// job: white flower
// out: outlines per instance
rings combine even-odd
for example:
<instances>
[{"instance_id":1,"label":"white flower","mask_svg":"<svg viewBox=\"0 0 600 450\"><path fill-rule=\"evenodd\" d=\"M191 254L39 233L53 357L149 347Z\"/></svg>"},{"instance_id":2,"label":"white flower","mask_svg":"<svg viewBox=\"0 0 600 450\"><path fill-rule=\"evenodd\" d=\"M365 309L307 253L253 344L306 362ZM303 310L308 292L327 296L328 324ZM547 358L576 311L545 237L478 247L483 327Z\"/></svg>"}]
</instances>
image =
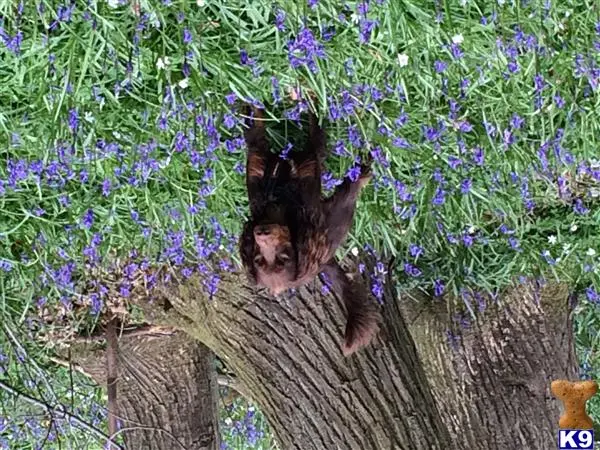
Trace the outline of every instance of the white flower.
<instances>
[{"instance_id":1,"label":"white flower","mask_svg":"<svg viewBox=\"0 0 600 450\"><path fill-rule=\"evenodd\" d=\"M398 62L400 67L404 67L409 64L408 63L409 58L408 55L404 54L398 54Z\"/></svg>"},{"instance_id":2,"label":"white flower","mask_svg":"<svg viewBox=\"0 0 600 450\"><path fill-rule=\"evenodd\" d=\"M552 235L548 237L548 242L551 244L555 244L557 241L557 237L556 235Z\"/></svg>"},{"instance_id":3,"label":"white flower","mask_svg":"<svg viewBox=\"0 0 600 450\"><path fill-rule=\"evenodd\" d=\"M163 56L165 57L159 57L157 61L156 65L159 70L161 69L165 69L166 67L170 65L170 60L168 56Z\"/></svg>"},{"instance_id":4,"label":"white flower","mask_svg":"<svg viewBox=\"0 0 600 450\"><path fill-rule=\"evenodd\" d=\"M107 0L108 6L113 9L117 8L120 4L120 0Z\"/></svg>"},{"instance_id":5,"label":"white flower","mask_svg":"<svg viewBox=\"0 0 600 450\"><path fill-rule=\"evenodd\" d=\"M572 224L570 228L571 233L572 232L575 232L578 228L579 227L575 224Z\"/></svg>"},{"instance_id":6,"label":"white flower","mask_svg":"<svg viewBox=\"0 0 600 450\"><path fill-rule=\"evenodd\" d=\"M205 5L205 1L203 0L198 0L196 1L197 5L197 6L202 7Z\"/></svg>"},{"instance_id":7,"label":"white flower","mask_svg":"<svg viewBox=\"0 0 600 450\"><path fill-rule=\"evenodd\" d=\"M353 247L351 250L352 255L356 257L357 255L358 257L359 251L357 247Z\"/></svg>"},{"instance_id":8,"label":"white flower","mask_svg":"<svg viewBox=\"0 0 600 450\"><path fill-rule=\"evenodd\" d=\"M568 243L564 243L563 246L563 250L566 252L570 250L571 246L572 245Z\"/></svg>"},{"instance_id":9,"label":"white flower","mask_svg":"<svg viewBox=\"0 0 600 450\"><path fill-rule=\"evenodd\" d=\"M464 40L464 38L462 34L457 34L452 37L452 42L455 44L462 44Z\"/></svg>"},{"instance_id":10,"label":"white flower","mask_svg":"<svg viewBox=\"0 0 600 450\"><path fill-rule=\"evenodd\" d=\"M157 12L151 11L150 12L148 16L148 22L155 28L160 28L161 24L156 13Z\"/></svg>"},{"instance_id":11,"label":"white flower","mask_svg":"<svg viewBox=\"0 0 600 450\"><path fill-rule=\"evenodd\" d=\"M230 417L226 417L224 421L226 425L230 426L233 422L233 421Z\"/></svg>"},{"instance_id":12,"label":"white flower","mask_svg":"<svg viewBox=\"0 0 600 450\"><path fill-rule=\"evenodd\" d=\"M473 225L472 225L467 229L469 230L467 230L469 234L474 234L476 230L476 227Z\"/></svg>"},{"instance_id":13,"label":"white flower","mask_svg":"<svg viewBox=\"0 0 600 450\"><path fill-rule=\"evenodd\" d=\"M188 78L184 78L178 82L178 86L182 89L184 89L188 87L189 83L189 79Z\"/></svg>"},{"instance_id":14,"label":"white flower","mask_svg":"<svg viewBox=\"0 0 600 450\"><path fill-rule=\"evenodd\" d=\"M84 119L88 122L92 123L96 120L95 119L93 115L90 111L86 111L84 115Z\"/></svg>"},{"instance_id":15,"label":"white flower","mask_svg":"<svg viewBox=\"0 0 600 450\"><path fill-rule=\"evenodd\" d=\"M594 256L596 255L596 251L592 248L588 248L587 252L585 253L589 256Z\"/></svg>"}]
</instances>

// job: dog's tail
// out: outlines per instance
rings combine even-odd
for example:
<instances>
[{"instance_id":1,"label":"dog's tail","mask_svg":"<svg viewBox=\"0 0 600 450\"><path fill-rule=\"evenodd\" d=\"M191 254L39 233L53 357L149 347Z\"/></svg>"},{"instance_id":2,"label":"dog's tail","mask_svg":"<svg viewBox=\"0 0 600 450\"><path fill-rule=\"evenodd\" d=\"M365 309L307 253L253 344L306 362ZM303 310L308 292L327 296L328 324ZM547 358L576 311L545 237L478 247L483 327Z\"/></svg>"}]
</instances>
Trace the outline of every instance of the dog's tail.
<instances>
[{"instance_id":1,"label":"dog's tail","mask_svg":"<svg viewBox=\"0 0 600 450\"><path fill-rule=\"evenodd\" d=\"M344 271L334 259L323 267L327 283L337 295L343 298L347 316L347 320L344 339L344 343L342 349L344 355L348 356L363 347L369 344L379 329L381 318L378 305L369 298L367 289L359 279L349 280Z\"/></svg>"}]
</instances>

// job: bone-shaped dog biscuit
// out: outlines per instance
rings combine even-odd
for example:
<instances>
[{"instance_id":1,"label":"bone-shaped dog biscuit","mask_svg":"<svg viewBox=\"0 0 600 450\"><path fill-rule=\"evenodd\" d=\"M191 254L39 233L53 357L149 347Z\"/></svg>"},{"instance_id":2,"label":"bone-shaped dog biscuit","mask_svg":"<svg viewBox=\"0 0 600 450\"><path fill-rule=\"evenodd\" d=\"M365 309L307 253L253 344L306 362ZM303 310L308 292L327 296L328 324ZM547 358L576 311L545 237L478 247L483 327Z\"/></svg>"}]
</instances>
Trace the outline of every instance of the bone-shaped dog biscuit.
<instances>
[{"instance_id":1,"label":"bone-shaped dog biscuit","mask_svg":"<svg viewBox=\"0 0 600 450\"><path fill-rule=\"evenodd\" d=\"M591 419L586 413L585 407L586 401L594 395L598 389L598 384L594 381L589 380L587 381L571 382L566 380L556 380L551 383L551 390L554 396L563 402L564 408L563 414L559 420L559 429L593 429L593 424Z\"/></svg>"}]
</instances>

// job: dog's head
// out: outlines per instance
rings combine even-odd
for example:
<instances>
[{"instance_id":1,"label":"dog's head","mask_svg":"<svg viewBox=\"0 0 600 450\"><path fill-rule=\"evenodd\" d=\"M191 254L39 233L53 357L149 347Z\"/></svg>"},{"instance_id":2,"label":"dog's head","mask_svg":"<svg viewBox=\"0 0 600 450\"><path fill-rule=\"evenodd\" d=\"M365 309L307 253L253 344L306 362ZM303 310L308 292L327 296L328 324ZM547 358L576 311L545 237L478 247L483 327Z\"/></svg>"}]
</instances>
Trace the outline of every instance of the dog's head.
<instances>
[{"instance_id":1,"label":"dog's head","mask_svg":"<svg viewBox=\"0 0 600 450\"><path fill-rule=\"evenodd\" d=\"M257 223L247 222L244 227L240 244L242 260L251 282L268 288L273 295L278 295L293 285L296 275L296 252L288 226L275 223Z\"/></svg>"}]
</instances>

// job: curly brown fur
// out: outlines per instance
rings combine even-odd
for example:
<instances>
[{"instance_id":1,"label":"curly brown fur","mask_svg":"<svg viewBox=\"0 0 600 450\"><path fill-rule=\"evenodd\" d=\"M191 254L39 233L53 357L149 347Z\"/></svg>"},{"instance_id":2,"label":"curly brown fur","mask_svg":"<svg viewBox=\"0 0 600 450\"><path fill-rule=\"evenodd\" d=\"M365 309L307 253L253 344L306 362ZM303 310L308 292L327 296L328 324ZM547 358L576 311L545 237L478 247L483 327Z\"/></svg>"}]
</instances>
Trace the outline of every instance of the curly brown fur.
<instances>
[{"instance_id":1,"label":"curly brown fur","mask_svg":"<svg viewBox=\"0 0 600 450\"><path fill-rule=\"evenodd\" d=\"M348 356L369 343L378 330L381 319L380 313L377 305L369 300L366 286L358 279L350 280L347 276L334 257L323 268L323 273L327 283L335 294L339 295L344 301L347 316L347 320L342 350L345 356Z\"/></svg>"},{"instance_id":2,"label":"curly brown fur","mask_svg":"<svg viewBox=\"0 0 600 450\"><path fill-rule=\"evenodd\" d=\"M309 113L308 140L304 151L290 154L289 159L283 159L269 151L263 120L264 111L247 107L246 114L249 118L245 132L245 138L248 149L246 173L246 181L251 217L244 225L240 241L240 255L249 280L254 284L268 288L273 295L277 295L287 289L301 286L313 280L324 268L335 281L334 290L344 298L348 317L344 349L344 353L348 354L367 344L377 329L378 317L377 310L369 305L367 292L355 283L349 282L333 258L336 250L346 237L351 225L360 190L367 184L371 176L368 163L362 166L360 178L354 182L347 178L336 189L332 196L326 199L321 199L321 174L326 152L326 136L313 113Z\"/></svg>"}]
</instances>

